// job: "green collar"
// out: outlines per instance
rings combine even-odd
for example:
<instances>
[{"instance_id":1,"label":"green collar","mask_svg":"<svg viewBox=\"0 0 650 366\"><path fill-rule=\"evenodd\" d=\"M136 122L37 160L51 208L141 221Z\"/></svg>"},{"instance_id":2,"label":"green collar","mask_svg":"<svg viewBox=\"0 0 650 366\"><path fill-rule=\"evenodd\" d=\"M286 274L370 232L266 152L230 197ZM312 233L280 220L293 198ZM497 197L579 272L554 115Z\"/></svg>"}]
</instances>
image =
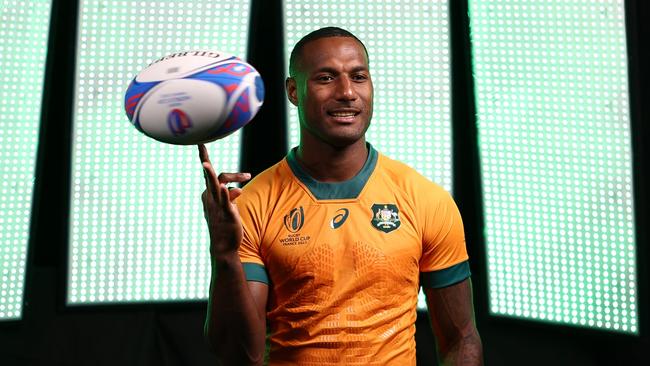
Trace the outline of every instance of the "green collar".
<instances>
[{"instance_id":1,"label":"green collar","mask_svg":"<svg viewBox=\"0 0 650 366\"><path fill-rule=\"evenodd\" d=\"M366 143L368 148L368 156L364 165L357 175L347 181L339 182L320 182L311 177L298 163L295 155L297 147L292 148L287 156L287 161L293 173L310 191L317 200L338 199L356 199L364 187L375 167L377 162L378 154L370 143Z\"/></svg>"}]
</instances>

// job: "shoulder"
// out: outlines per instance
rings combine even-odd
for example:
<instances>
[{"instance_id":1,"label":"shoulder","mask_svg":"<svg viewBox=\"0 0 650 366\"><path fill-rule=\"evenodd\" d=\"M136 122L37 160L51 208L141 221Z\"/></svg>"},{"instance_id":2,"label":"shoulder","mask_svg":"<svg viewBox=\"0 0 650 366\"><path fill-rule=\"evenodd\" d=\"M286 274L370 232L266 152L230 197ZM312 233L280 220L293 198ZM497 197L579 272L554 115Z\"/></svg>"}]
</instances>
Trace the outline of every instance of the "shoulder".
<instances>
[{"instance_id":1,"label":"shoulder","mask_svg":"<svg viewBox=\"0 0 650 366\"><path fill-rule=\"evenodd\" d=\"M406 193L412 195L419 194L436 195L448 195L448 193L443 187L427 178L410 166L400 161L391 158L379 152L379 166L383 175Z\"/></svg>"},{"instance_id":2,"label":"shoulder","mask_svg":"<svg viewBox=\"0 0 650 366\"><path fill-rule=\"evenodd\" d=\"M271 166L255 176L252 179L249 183L244 186L243 191L245 192L249 191L262 190L269 189L275 184L281 183L282 178L286 178L287 174L286 169L283 165L286 165L286 159L282 159L282 160Z\"/></svg>"},{"instance_id":3,"label":"shoulder","mask_svg":"<svg viewBox=\"0 0 650 366\"><path fill-rule=\"evenodd\" d=\"M286 158L282 160L253 177L242 189L242 194L236 200L237 206L244 206L251 203L258 205L267 201L272 197L276 197L278 193L282 191L289 182L291 178L291 174L286 162Z\"/></svg>"}]
</instances>

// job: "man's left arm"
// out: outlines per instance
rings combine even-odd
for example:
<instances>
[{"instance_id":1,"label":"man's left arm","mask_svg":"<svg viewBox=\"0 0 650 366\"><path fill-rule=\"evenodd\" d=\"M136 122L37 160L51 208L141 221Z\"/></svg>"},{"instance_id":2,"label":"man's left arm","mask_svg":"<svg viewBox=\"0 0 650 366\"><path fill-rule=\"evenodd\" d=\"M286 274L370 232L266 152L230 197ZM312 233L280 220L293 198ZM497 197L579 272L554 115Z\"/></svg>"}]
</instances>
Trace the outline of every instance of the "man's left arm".
<instances>
[{"instance_id":1,"label":"man's left arm","mask_svg":"<svg viewBox=\"0 0 650 366\"><path fill-rule=\"evenodd\" d=\"M437 288L424 288L427 300L428 311L433 332L437 341L438 356L441 365L483 365L483 356L481 340L478 333L475 322L472 295L471 279L467 279L447 287Z\"/></svg>"}]
</instances>

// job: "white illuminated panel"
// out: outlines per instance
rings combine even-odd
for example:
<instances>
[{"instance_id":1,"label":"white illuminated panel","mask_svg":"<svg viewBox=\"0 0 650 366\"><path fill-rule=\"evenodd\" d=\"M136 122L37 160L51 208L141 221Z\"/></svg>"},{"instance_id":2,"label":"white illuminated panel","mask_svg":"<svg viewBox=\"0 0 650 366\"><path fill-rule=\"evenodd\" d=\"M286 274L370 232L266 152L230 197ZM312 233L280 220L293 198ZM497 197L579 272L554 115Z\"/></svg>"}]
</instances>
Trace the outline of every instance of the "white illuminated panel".
<instances>
[{"instance_id":1,"label":"white illuminated panel","mask_svg":"<svg viewBox=\"0 0 650 366\"><path fill-rule=\"evenodd\" d=\"M50 1L0 1L0 320L20 319L22 315L22 307L33 188L35 161L38 144L43 83L50 17Z\"/></svg>"},{"instance_id":2,"label":"white illuminated panel","mask_svg":"<svg viewBox=\"0 0 650 366\"><path fill-rule=\"evenodd\" d=\"M493 314L636 334L638 329L635 238L624 1L499 1L471 0L470 11L487 246L490 310Z\"/></svg>"},{"instance_id":3,"label":"white illuminated panel","mask_svg":"<svg viewBox=\"0 0 650 366\"><path fill-rule=\"evenodd\" d=\"M381 152L411 166L425 176L450 191L452 183L451 172L452 160L450 94L449 22L447 1L363 1L286 0L284 4L287 75L289 56L295 44L304 36L314 30L328 26L336 26L348 30L359 38L367 47L375 93L373 118L366 139ZM289 105L289 144L291 148L299 143L299 126L297 110L293 105ZM425 298L421 293L418 308L425 308Z\"/></svg>"},{"instance_id":4,"label":"white illuminated panel","mask_svg":"<svg viewBox=\"0 0 650 366\"><path fill-rule=\"evenodd\" d=\"M80 9L74 116L74 139L68 288L67 303L72 304L191 300L206 299L210 276L209 241L200 196L205 186L196 146L178 146L161 143L147 137L133 128L124 112L124 93L132 78L152 61L175 52L193 50L215 50L245 58L249 16L249 1L114 1L82 0ZM236 133L224 139L207 145L217 171L239 171L240 134Z\"/></svg>"}]
</instances>

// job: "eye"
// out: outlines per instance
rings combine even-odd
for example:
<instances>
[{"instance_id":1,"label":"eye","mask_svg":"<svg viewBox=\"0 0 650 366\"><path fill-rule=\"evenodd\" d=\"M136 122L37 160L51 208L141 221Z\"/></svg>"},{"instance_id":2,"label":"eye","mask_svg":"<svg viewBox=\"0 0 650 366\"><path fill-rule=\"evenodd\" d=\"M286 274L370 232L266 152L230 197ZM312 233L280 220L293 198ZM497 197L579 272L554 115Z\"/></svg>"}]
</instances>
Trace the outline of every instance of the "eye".
<instances>
[{"instance_id":1,"label":"eye","mask_svg":"<svg viewBox=\"0 0 650 366\"><path fill-rule=\"evenodd\" d=\"M328 82L334 79L333 78L331 75L321 75L316 78L316 79L321 82Z\"/></svg>"},{"instance_id":2,"label":"eye","mask_svg":"<svg viewBox=\"0 0 650 366\"><path fill-rule=\"evenodd\" d=\"M356 81L364 81L368 79L368 76L364 74L357 74L353 75L352 79Z\"/></svg>"}]
</instances>

